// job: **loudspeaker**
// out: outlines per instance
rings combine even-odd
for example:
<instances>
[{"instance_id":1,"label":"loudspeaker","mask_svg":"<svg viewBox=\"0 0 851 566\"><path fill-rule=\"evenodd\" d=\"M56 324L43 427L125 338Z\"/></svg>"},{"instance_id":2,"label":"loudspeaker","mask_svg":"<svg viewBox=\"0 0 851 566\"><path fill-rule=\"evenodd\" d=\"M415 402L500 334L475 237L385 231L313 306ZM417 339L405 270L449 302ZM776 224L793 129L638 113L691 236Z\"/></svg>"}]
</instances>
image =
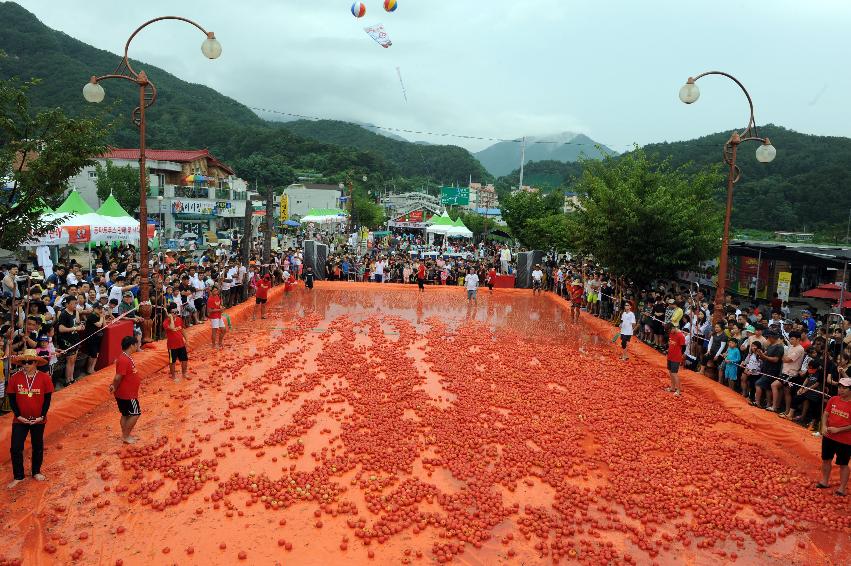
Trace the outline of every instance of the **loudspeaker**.
<instances>
[{"instance_id":1,"label":"loudspeaker","mask_svg":"<svg viewBox=\"0 0 851 566\"><path fill-rule=\"evenodd\" d=\"M516 255L515 287L518 288L531 288L531 271L529 267L529 263L531 255L531 252L521 252Z\"/></svg>"},{"instance_id":2,"label":"loudspeaker","mask_svg":"<svg viewBox=\"0 0 851 566\"><path fill-rule=\"evenodd\" d=\"M315 278L320 279L318 268L316 261L316 248L317 242L313 240L304 240L304 257L303 264L305 269L309 266L313 268Z\"/></svg>"},{"instance_id":3,"label":"loudspeaker","mask_svg":"<svg viewBox=\"0 0 851 566\"><path fill-rule=\"evenodd\" d=\"M516 259L517 267L516 272L515 287L520 288L532 288L532 279L531 274L536 264L541 265L542 271L545 255L543 251L536 250L518 253Z\"/></svg>"},{"instance_id":4,"label":"loudspeaker","mask_svg":"<svg viewBox=\"0 0 851 566\"><path fill-rule=\"evenodd\" d=\"M323 280L327 279L329 274L326 271L326 262L328 258L328 246L320 243L315 243L315 263L314 272L316 273L317 279Z\"/></svg>"}]
</instances>

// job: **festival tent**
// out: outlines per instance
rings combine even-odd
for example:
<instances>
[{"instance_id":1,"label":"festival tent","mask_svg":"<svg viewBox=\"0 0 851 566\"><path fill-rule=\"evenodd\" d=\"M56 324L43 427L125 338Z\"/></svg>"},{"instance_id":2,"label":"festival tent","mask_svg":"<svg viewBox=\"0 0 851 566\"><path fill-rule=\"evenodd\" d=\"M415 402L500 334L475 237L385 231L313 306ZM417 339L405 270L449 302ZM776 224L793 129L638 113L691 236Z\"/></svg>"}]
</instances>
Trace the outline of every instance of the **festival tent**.
<instances>
[{"instance_id":1,"label":"festival tent","mask_svg":"<svg viewBox=\"0 0 851 566\"><path fill-rule=\"evenodd\" d=\"M449 237L453 237L472 238L474 233L468 229L460 218L457 218L449 228L446 234Z\"/></svg>"},{"instance_id":2,"label":"festival tent","mask_svg":"<svg viewBox=\"0 0 851 566\"><path fill-rule=\"evenodd\" d=\"M433 216L428 222L429 226L425 229L428 234L435 234L446 235L453 226L453 222L445 211L441 216Z\"/></svg>"},{"instance_id":3,"label":"festival tent","mask_svg":"<svg viewBox=\"0 0 851 566\"><path fill-rule=\"evenodd\" d=\"M303 224L306 223L325 223L342 222L346 221L347 213L341 209L310 209L307 215L301 218L300 222Z\"/></svg>"},{"instance_id":4,"label":"festival tent","mask_svg":"<svg viewBox=\"0 0 851 566\"><path fill-rule=\"evenodd\" d=\"M85 214L94 214L95 212L93 208L85 201L76 189L74 189L69 194L61 205L56 209L55 213L62 213L82 215Z\"/></svg>"}]
</instances>

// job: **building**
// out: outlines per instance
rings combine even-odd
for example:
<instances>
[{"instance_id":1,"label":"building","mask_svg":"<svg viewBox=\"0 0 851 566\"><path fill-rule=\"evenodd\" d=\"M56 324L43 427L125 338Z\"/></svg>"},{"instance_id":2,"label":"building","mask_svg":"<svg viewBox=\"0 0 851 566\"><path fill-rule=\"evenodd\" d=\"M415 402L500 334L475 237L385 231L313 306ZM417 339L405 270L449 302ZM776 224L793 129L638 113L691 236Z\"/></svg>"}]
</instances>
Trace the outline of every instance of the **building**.
<instances>
[{"instance_id":1,"label":"building","mask_svg":"<svg viewBox=\"0 0 851 566\"><path fill-rule=\"evenodd\" d=\"M249 194L246 182L236 176L232 168L218 160L207 150L168 150L146 149L146 164L149 171L149 186L147 204L149 218L164 228L164 238L173 238L189 231L201 237L207 233L242 228L246 204ZM85 168L69 182L94 209L100 206L96 186L97 171L93 165ZM117 167L129 166L138 168L139 149L113 149L95 160L101 164L110 161Z\"/></svg>"},{"instance_id":2,"label":"building","mask_svg":"<svg viewBox=\"0 0 851 566\"><path fill-rule=\"evenodd\" d=\"M579 205L579 199L577 193L571 192L566 192L564 195L563 212L566 214L570 213L578 209Z\"/></svg>"},{"instance_id":3,"label":"building","mask_svg":"<svg viewBox=\"0 0 851 566\"><path fill-rule=\"evenodd\" d=\"M343 192L338 185L324 184L296 183L288 186L283 193L288 196L290 218L297 220L307 215L308 211L312 209L331 209L342 208L345 203L342 199Z\"/></svg>"},{"instance_id":4,"label":"building","mask_svg":"<svg viewBox=\"0 0 851 566\"><path fill-rule=\"evenodd\" d=\"M480 208L485 208L490 209L499 207L499 203L494 184L483 185L480 183L470 183L469 185L469 204L463 207L474 211Z\"/></svg>"}]
</instances>

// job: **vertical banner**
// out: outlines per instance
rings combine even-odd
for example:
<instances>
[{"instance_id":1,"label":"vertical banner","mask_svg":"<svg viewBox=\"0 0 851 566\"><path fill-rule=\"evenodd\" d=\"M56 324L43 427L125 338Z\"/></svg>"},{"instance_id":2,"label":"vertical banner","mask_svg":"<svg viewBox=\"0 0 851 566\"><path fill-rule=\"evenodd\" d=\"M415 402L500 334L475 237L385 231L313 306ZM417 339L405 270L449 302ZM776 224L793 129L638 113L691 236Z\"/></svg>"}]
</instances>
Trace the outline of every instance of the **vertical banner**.
<instances>
[{"instance_id":1,"label":"vertical banner","mask_svg":"<svg viewBox=\"0 0 851 566\"><path fill-rule=\"evenodd\" d=\"M288 195L283 194L280 198L280 220L285 221L289 218Z\"/></svg>"},{"instance_id":2,"label":"vertical banner","mask_svg":"<svg viewBox=\"0 0 851 566\"><path fill-rule=\"evenodd\" d=\"M783 301L788 301L789 297L792 276L791 272L778 272L778 278L777 289L778 297Z\"/></svg>"}]
</instances>

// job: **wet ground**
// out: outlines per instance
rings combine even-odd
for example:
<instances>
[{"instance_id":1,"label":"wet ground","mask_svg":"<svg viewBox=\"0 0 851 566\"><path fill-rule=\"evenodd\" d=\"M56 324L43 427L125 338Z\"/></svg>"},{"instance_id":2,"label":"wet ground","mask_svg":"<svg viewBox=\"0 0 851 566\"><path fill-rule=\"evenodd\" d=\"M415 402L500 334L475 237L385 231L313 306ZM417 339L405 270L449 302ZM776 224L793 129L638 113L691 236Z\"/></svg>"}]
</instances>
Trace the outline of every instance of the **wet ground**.
<instances>
[{"instance_id":1,"label":"wet ground","mask_svg":"<svg viewBox=\"0 0 851 566\"><path fill-rule=\"evenodd\" d=\"M28 481L0 506L2 555L29 564L427 564L447 562L478 565L564 563L601 564L848 564L851 507L847 502L812 488L817 454L808 463L785 453L777 435L764 434L732 406L690 391L680 400L659 392L666 376L659 366L638 359L625 363L598 325L573 321L558 299L519 291L480 292L478 304L467 303L462 289L427 289L426 294L397 286L321 284L311 292L300 289L271 306L268 319L236 326L222 352L203 347L191 352L191 379L175 385L164 371L144 376L138 446L129 448L120 444L116 409L108 402L47 440L46 485Z\"/></svg>"}]
</instances>

